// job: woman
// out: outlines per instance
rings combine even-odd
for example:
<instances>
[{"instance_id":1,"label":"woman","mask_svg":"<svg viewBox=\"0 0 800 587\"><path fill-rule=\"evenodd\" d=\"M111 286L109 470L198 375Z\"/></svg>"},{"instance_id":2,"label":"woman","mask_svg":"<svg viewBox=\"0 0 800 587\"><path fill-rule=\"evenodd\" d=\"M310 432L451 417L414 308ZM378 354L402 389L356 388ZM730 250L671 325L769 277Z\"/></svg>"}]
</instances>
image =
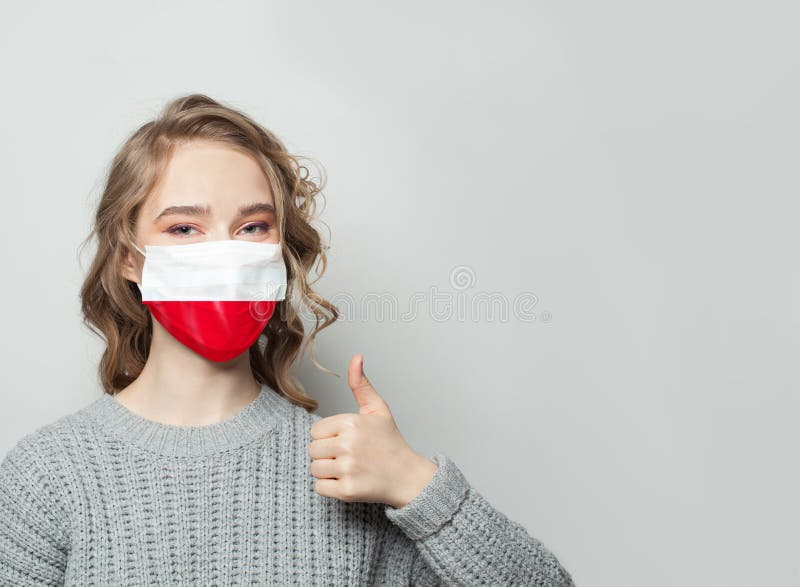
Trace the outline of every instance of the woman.
<instances>
[{"instance_id":1,"label":"woman","mask_svg":"<svg viewBox=\"0 0 800 587\"><path fill-rule=\"evenodd\" d=\"M310 289L310 270L318 261L326 268L325 246L312 223L320 188L276 136L243 114L198 93L171 101L158 118L137 130L114 157L90 237L97 237L97 252L81 291L83 319L107 344L99 367L103 396L20 439L0 464L0 579L4 585L63 584L164 585L168 584L391 585L573 585L571 576L542 544L492 506L471 486L450 458L440 453L429 459L411 449L397 429L388 406L366 378L361 354L352 358L347 378L360 411L324 418L312 413L318 405L289 373L305 339L300 310L305 307L313 312L317 324L308 341L338 318L335 307Z\"/></svg>"}]
</instances>

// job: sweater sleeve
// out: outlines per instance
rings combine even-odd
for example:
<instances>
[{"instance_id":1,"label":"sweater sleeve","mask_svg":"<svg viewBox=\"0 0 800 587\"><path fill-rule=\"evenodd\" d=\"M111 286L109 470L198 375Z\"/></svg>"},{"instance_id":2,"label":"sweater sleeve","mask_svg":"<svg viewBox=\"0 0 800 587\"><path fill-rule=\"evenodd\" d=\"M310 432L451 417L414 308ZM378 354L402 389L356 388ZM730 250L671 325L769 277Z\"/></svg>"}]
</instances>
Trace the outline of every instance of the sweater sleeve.
<instances>
[{"instance_id":1,"label":"sweater sleeve","mask_svg":"<svg viewBox=\"0 0 800 587\"><path fill-rule=\"evenodd\" d=\"M439 467L428 485L411 501L399 509L386 504L384 513L415 544L417 552L412 565L411 585L537 585L555 587L574 587L573 579L556 558L543 544L529 534L524 527L494 508L481 494L471 487L461 471L448 456L440 453L431 458Z\"/></svg>"},{"instance_id":2,"label":"sweater sleeve","mask_svg":"<svg viewBox=\"0 0 800 587\"><path fill-rule=\"evenodd\" d=\"M47 474L40 465L34 449L21 441L8 453L0 464L0 585L63 585L68 549L68 540L59 508L52 493L54 489Z\"/></svg>"}]
</instances>

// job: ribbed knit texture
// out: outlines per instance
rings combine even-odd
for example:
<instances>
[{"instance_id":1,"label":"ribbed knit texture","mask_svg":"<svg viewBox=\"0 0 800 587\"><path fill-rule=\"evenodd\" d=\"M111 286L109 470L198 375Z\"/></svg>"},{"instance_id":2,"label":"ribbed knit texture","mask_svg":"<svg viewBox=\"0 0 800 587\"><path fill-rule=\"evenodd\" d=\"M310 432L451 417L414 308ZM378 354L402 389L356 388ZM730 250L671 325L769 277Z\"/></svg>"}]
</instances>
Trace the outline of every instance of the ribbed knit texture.
<instances>
[{"instance_id":1,"label":"ribbed knit texture","mask_svg":"<svg viewBox=\"0 0 800 587\"><path fill-rule=\"evenodd\" d=\"M311 424L322 417L296 406L264 384L257 398L233 417L212 425L192 427L170 425L144 419L108 395L21 438L0 463L0 585L401 585L573 585L572 579L553 554L521 526L491 506L444 453L432 456L439 469L417 497L400 509L381 503L347 502L317 494L308 451Z\"/></svg>"}]
</instances>

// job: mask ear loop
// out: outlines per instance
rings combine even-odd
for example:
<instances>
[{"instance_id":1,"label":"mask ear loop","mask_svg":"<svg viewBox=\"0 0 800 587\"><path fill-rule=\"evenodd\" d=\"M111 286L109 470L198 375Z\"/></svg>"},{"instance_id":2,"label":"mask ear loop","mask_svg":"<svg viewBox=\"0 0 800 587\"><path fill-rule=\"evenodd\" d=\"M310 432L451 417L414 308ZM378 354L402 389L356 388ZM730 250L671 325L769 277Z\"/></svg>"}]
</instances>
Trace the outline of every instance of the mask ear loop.
<instances>
[{"instance_id":1,"label":"mask ear loop","mask_svg":"<svg viewBox=\"0 0 800 587\"><path fill-rule=\"evenodd\" d=\"M134 243L132 243L133 247L139 252L146 258L146 254ZM142 287L140 283L136 283L137 286L140 291L141 293L142 291Z\"/></svg>"}]
</instances>

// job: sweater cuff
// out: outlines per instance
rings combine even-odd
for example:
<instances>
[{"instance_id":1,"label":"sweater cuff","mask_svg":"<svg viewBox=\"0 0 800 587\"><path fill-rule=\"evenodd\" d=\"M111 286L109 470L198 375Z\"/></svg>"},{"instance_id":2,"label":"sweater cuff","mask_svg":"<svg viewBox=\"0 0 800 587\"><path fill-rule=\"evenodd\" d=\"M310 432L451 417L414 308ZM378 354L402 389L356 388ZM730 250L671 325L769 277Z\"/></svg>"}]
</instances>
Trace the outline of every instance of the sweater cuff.
<instances>
[{"instance_id":1,"label":"sweater cuff","mask_svg":"<svg viewBox=\"0 0 800 587\"><path fill-rule=\"evenodd\" d=\"M439 453L430 457L438 466L433 478L414 499L399 509L387 504L385 508L386 516L404 532L411 540L417 540L433 533L452 518L464 499L470 486L462 472L447 455Z\"/></svg>"}]
</instances>

